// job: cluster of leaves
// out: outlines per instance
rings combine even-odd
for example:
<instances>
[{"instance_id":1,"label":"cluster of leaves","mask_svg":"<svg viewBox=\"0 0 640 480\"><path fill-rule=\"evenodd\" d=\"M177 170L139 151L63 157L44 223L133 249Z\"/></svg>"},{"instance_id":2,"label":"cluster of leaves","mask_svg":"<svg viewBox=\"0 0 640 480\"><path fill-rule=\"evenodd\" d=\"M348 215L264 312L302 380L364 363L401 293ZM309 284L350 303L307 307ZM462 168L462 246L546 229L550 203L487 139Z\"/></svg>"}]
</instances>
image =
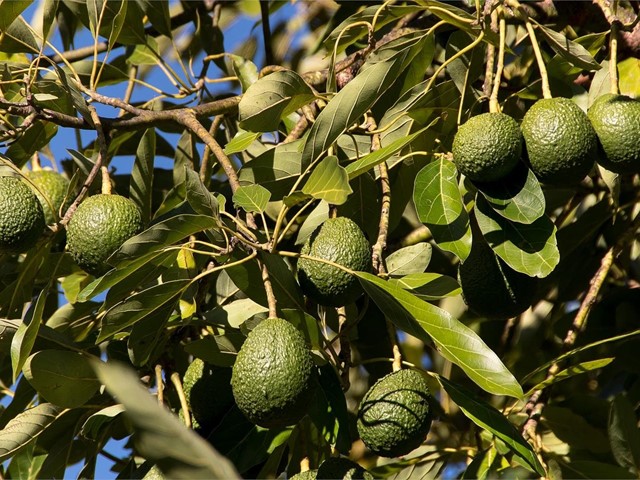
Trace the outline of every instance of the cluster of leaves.
<instances>
[{"instance_id":1,"label":"cluster of leaves","mask_svg":"<svg viewBox=\"0 0 640 480\"><path fill-rule=\"evenodd\" d=\"M61 163L71 179L70 197L103 165L129 164L126 173L114 172L116 191L131 198L141 210L147 229L126 242L110 259L111 271L96 279L79 270L53 234L25 254L0 257L0 471L5 478L58 477L72 464L82 462L81 478L94 478L98 456L107 455L120 478L141 478L154 463L169 477L270 477L296 473L305 457L314 468L337 449L384 478L434 478L447 466L465 462L465 479L501 475L636 479L640 466L640 437L635 410L640 398L636 367L638 300L637 244L632 238L638 202L637 176L618 177L601 169L575 187L543 187L524 163L509 181L478 186L460 177L448 155L458 125L487 107L492 61L501 39L491 26L491 16L499 7L508 20L504 44L507 54L499 100L502 110L518 120L542 94L534 47L523 22L523 10L534 19L553 95L571 97L585 108L609 88L608 24L603 27L598 6L579 27L564 27L561 13L528 11L518 5L489 2L485 8L427 0L365 5L355 3L299 5L307 42L295 41L295 17L252 33L233 54L225 50L225 27L237 14L262 15L263 24L289 5L281 2L179 2L138 0L44 1L38 6L39 31L21 16L32 1L0 2L0 133L6 145L1 161L23 168L34 155L42 154L69 129L91 133ZM232 406L212 430L200 436L180 422L180 379L193 356L229 369L250 328L273 312L297 325L317 356L321 391L306 418L293 427L269 431L251 424ZM442 407L425 445L403 459L381 460L358 448L353 411L369 384L389 371L396 343L405 361L424 371ZM381 256L375 273L355 272L366 295L337 312L306 300L295 277L295 256L312 231L330 215L348 216L359 224ZM514 270L541 279L535 305L518 320L481 319L465 308L455 276L456 265L469 255L473 235L483 235L496 254ZM639 95L637 58L618 58L622 93ZM129 438L130 456L118 459L104 449L112 439ZM576 302L587 299L584 315L600 292L587 324L575 326ZM261 41L271 64L260 72L254 62ZM601 260L609 250L616 266L602 274ZM61 49L44 40L54 33L60 37ZM535 427L527 442L522 431L533 420ZM70 49L85 36L89 48ZM160 168L160 156L171 159L171 168ZM568 331L579 338L563 343ZM319 71L302 71L315 62ZM225 79L213 93L209 85ZM160 84L158 71L171 80ZM115 86L122 94L105 96Z\"/></svg>"}]
</instances>

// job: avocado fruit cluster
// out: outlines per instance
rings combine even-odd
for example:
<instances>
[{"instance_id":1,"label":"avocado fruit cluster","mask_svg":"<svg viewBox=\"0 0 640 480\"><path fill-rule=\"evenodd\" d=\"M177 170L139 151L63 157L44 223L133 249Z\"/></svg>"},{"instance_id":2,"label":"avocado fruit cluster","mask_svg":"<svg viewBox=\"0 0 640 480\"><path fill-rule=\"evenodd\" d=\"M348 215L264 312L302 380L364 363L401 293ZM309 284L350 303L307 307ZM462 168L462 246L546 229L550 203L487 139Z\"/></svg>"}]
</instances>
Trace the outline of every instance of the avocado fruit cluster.
<instances>
[{"instance_id":1,"label":"avocado fruit cluster","mask_svg":"<svg viewBox=\"0 0 640 480\"><path fill-rule=\"evenodd\" d=\"M640 101L636 100L624 95L614 94L609 93L601 96L596 99L587 112L588 117L596 132L599 142L599 150L598 163L610 171L621 174L634 173L640 173L640 143L637 138L640 131Z\"/></svg>"},{"instance_id":2,"label":"avocado fruit cluster","mask_svg":"<svg viewBox=\"0 0 640 480\"><path fill-rule=\"evenodd\" d=\"M29 185L15 177L2 176L0 180L0 254L13 254L25 252L34 246L43 233L46 225L44 212L36 195Z\"/></svg>"},{"instance_id":3,"label":"avocado fruit cluster","mask_svg":"<svg viewBox=\"0 0 640 480\"><path fill-rule=\"evenodd\" d=\"M67 226L67 249L77 264L85 271L96 276L102 275L110 269L107 260L124 242L141 231L143 226L141 214L136 205L129 199L120 195L104 194L98 194L87 198L78 206Z\"/></svg>"},{"instance_id":4,"label":"avocado fruit cluster","mask_svg":"<svg viewBox=\"0 0 640 480\"><path fill-rule=\"evenodd\" d=\"M307 412L317 386L314 362L304 337L292 324L282 318L269 318L259 323L248 335L239 351L232 369L231 384L233 395L238 408L252 423L267 428L278 428L296 424Z\"/></svg>"},{"instance_id":5,"label":"avocado fruit cluster","mask_svg":"<svg viewBox=\"0 0 640 480\"><path fill-rule=\"evenodd\" d=\"M431 405L432 397L427 384L422 374L416 370L404 369L388 374L380 379L367 391L360 404L357 415L357 429L364 444L375 454L386 457L397 457L407 454L420 446L429 432L433 417Z\"/></svg>"},{"instance_id":6,"label":"avocado fruit cluster","mask_svg":"<svg viewBox=\"0 0 640 480\"><path fill-rule=\"evenodd\" d=\"M313 232L301 249L302 254L339 264L353 271L370 271L372 267L371 254L371 248L364 234L358 225L346 216L328 219ZM300 258L298 262L298 279L303 292L314 301L321 305L336 307L346 305L355 301L364 292L357 278L344 270L326 263L308 258Z\"/></svg>"}]
</instances>

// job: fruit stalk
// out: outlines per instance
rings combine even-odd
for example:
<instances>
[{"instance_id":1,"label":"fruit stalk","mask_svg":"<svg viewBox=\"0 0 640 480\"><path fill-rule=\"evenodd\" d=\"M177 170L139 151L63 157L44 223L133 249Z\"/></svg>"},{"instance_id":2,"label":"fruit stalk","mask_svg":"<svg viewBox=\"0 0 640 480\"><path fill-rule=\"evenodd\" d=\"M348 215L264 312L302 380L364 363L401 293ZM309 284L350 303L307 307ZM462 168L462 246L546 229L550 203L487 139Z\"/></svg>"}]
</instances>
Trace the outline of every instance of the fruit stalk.
<instances>
[{"instance_id":1,"label":"fruit stalk","mask_svg":"<svg viewBox=\"0 0 640 480\"><path fill-rule=\"evenodd\" d=\"M498 97L504 66L504 58L506 38L506 23L501 7L497 12L499 19L499 27L500 41L499 48L496 71L493 88L491 94L489 107L491 113L500 113L501 110L498 101Z\"/></svg>"},{"instance_id":2,"label":"fruit stalk","mask_svg":"<svg viewBox=\"0 0 640 480\"><path fill-rule=\"evenodd\" d=\"M552 96L549 83L547 70L542 55L536 36L532 23L527 18L525 25L529 36L541 77L543 98L547 99L552 98Z\"/></svg>"}]
</instances>

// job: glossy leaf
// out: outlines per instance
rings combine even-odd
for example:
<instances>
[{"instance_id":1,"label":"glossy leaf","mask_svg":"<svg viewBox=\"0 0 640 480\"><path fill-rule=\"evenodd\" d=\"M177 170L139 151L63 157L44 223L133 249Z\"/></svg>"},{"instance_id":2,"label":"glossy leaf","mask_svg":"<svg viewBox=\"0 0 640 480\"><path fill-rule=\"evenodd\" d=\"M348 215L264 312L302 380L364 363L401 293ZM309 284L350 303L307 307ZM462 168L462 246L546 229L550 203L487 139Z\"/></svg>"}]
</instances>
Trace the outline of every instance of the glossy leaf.
<instances>
[{"instance_id":1,"label":"glossy leaf","mask_svg":"<svg viewBox=\"0 0 640 480\"><path fill-rule=\"evenodd\" d=\"M349 178L345 168L339 165L337 157L333 156L329 156L320 162L314 169L302 189L303 193L310 195L314 198L326 201L328 204L340 205L346 202L347 198L352 192L349 182Z\"/></svg>"},{"instance_id":2,"label":"glossy leaf","mask_svg":"<svg viewBox=\"0 0 640 480\"><path fill-rule=\"evenodd\" d=\"M16 380L34 346L42 322L46 299L49 292L46 288L39 295L35 303L31 305L25 316L24 322L19 325L17 330L13 336L11 344L11 358L13 370L13 379Z\"/></svg>"},{"instance_id":3,"label":"glossy leaf","mask_svg":"<svg viewBox=\"0 0 640 480\"><path fill-rule=\"evenodd\" d=\"M425 242L420 243L399 249L389 255L386 259L387 273L392 276L400 276L423 273L427 267L431 259L432 249L431 245Z\"/></svg>"},{"instance_id":4,"label":"glossy leaf","mask_svg":"<svg viewBox=\"0 0 640 480\"><path fill-rule=\"evenodd\" d=\"M156 145L156 137L155 130L151 128L146 130L142 136L137 151L131 175L130 192L129 198L138 206L141 213L144 224L147 225L151 219L152 190L154 170L153 168L154 164Z\"/></svg>"},{"instance_id":5,"label":"glossy leaf","mask_svg":"<svg viewBox=\"0 0 640 480\"><path fill-rule=\"evenodd\" d=\"M291 113L314 100L315 96L312 90L296 72L289 70L283 70L272 73L261 78L248 88L238 106L240 125L246 130L257 132L268 132L277 130L282 117Z\"/></svg>"},{"instance_id":6,"label":"glossy leaf","mask_svg":"<svg viewBox=\"0 0 640 480\"><path fill-rule=\"evenodd\" d=\"M523 395L520 385L498 357L475 332L454 318L447 312L416 297L396 284L381 279L371 274L360 272L356 272L366 292L384 313L386 317L399 328L428 344L433 340L439 353L445 358L457 365L480 387L491 393L519 398Z\"/></svg>"},{"instance_id":7,"label":"glossy leaf","mask_svg":"<svg viewBox=\"0 0 640 480\"><path fill-rule=\"evenodd\" d=\"M553 49L561 56L574 65L589 71L599 70L601 66L593 57L585 47L569 39L564 35L540 24L536 24L538 30Z\"/></svg>"},{"instance_id":8,"label":"glossy leaf","mask_svg":"<svg viewBox=\"0 0 640 480\"><path fill-rule=\"evenodd\" d=\"M138 451L146 458L156 463L168 478L184 479L203 478L219 478L240 479L239 475L231 463L216 451L194 432L186 428L178 418L159 406L157 402L140 383L133 371L123 365L115 363L106 364L97 361L92 365L98 377L106 387L108 392L119 400L136 432L135 440Z\"/></svg>"},{"instance_id":9,"label":"glossy leaf","mask_svg":"<svg viewBox=\"0 0 640 480\"><path fill-rule=\"evenodd\" d=\"M552 221L545 215L529 225L508 221L493 210L483 197L478 196L476 202L475 214L478 224L485 238L496 254L512 268L517 271L528 275L542 278L547 276L554 270L560 259L556 238L556 228Z\"/></svg>"},{"instance_id":10,"label":"glossy leaf","mask_svg":"<svg viewBox=\"0 0 640 480\"><path fill-rule=\"evenodd\" d=\"M59 350L42 350L29 357L24 365L23 373L32 386L49 402L65 408L74 408L84 405L97 391L100 385L87 359L78 353Z\"/></svg>"},{"instance_id":11,"label":"glossy leaf","mask_svg":"<svg viewBox=\"0 0 640 480\"><path fill-rule=\"evenodd\" d=\"M454 278L439 274L430 272L418 273L411 274L395 279L389 279L390 282L395 283L423 300L429 301L436 300L446 297L458 295L462 292L459 285Z\"/></svg>"},{"instance_id":12,"label":"glossy leaf","mask_svg":"<svg viewBox=\"0 0 640 480\"><path fill-rule=\"evenodd\" d=\"M223 151L228 155L245 151L253 142L261 136L261 132L252 132L248 131L240 130L229 143L228 142Z\"/></svg>"},{"instance_id":13,"label":"glossy leaf","mask_svg":"<svg viewBox=\"0 0 640 480\"><path fill-rule=\"evenodd\" d=\"M465 415L477 425L489 431L506 443L512 451L527 463L538 475L545 476L545 471L536 454L520 433L503 414L487 403L481 400L474 394L440 376L439 381L449 396L461 409Z\"/></svg>"},{"instance_id":14,"label":"glossy leaf","mask_svg":"<svg viewBox=\"0 0 640 480\"><path fill-rule=\"evenodd\" d=\"M454 254L462 260L466 259L471 249L471 232L468 215L462 200L457 181L457 172L454 165L444 158L438 158L431 162L420 171L416 177L413 196L419 218L429 229L437 245L441 248Z\"/></svg>"},{"instance_id":15,"label":"glossy leaf","mask_svg":"<svg viewBox=\"0 0 640 480\"><path fill-rule=\"evenodd\" d=\"M32 3L32 0L12 0L0 2L0 31L5 31L14 20L19 17L24 10Z\"/></svg>"},{"instance_id":16,"label":"glossy leaf","mask_svg":"<svg viewBox=\"0 0 640 480\"><path fill-rule=\"evenodd\" d=\"M270 191L260 185L256 184L254 185L240 186L233 195L233 204L242 209L249 213L263 213L266 208L271 196Z\"/></svg>"}]
</instances>

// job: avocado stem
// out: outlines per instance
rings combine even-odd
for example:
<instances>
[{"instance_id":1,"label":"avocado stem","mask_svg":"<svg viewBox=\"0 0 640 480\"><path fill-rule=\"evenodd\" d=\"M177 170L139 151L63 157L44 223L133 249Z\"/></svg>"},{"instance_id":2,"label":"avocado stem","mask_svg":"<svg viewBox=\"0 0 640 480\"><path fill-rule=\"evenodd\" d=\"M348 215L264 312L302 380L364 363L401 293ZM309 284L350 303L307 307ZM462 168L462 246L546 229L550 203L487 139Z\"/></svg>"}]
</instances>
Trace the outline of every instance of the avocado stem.
<instances>
[{"instance_id":1,"label":"avocado stem","mask_svg":"<svg viewBox=\"0 0 640 480\"><path fill-rule=\"evenodd\" d=\"M101 169L102 180L101 193L104 194L108 195L112 194L112 189L111 180L109 174L108 169L106 166L102 166Z\"/></svg>"},{"instance_id":2,"label":"avocado stem","mask_svg":"<svg viewBox=\"0 0 640 480\"><path fill-rule=\"evenodd\" d=\"M499 17L499 29L500 39L498 57L493 88L490 99L489 107L491 113L500 113L501 110L498 101L498 97L504 66L504 60L506 37L506 22L503 14L502 7L497 10Z\"/></svg>"},{"instance_id":3,"label":"avocado stem","mask_svg":"<svg viewBox=\"0 0 640 480\"><path fill-rule=\"evenodd\" d=\"M532 23L527 18L525 25L528 33L538 66L542 83L542 91L544 99L550 99L552 96L549 83L547 70L541 52Z\"/></svg>"},{"instance_id":4,"label":"avocado stem","mask_svg":"<svg viewBox=\"0 0 640 480\"><path fill-rule=\"evenodd\" d=\"M616 20L611 23L610 38L610 57L609 64L610 86L610 93L617 95L620 93L619 88L619 81L617 65L617 57L618 35L620 25L618 21Z\"/></svg>"}]
</instances>

